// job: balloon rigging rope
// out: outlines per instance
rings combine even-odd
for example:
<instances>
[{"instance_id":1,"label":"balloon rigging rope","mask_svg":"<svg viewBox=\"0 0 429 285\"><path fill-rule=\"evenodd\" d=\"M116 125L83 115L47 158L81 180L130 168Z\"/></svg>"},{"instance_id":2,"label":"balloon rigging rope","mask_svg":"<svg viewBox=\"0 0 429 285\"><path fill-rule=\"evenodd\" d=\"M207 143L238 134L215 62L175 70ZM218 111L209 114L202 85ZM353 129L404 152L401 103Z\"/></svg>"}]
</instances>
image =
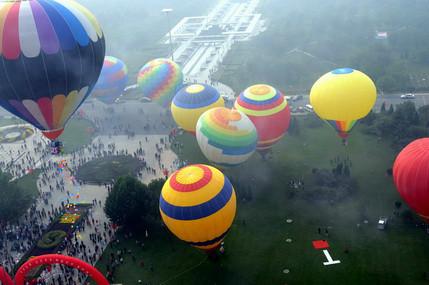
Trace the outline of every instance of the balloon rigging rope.
<instances>
[{"instance_id":1,"label":"balloon rigging rope","mask_svg":"<svg viewBox=\"0 0 429 285\"><path fill-rule=\"evenodd\" d=\"M185 274L202 265L208 258L208 256L206 256L202 261L195 265L194 265L187 269L170 278L165 281L160 283L160 285L166 284L175 279L176 279L181 276Z\"/></svg>"}]
</instances>

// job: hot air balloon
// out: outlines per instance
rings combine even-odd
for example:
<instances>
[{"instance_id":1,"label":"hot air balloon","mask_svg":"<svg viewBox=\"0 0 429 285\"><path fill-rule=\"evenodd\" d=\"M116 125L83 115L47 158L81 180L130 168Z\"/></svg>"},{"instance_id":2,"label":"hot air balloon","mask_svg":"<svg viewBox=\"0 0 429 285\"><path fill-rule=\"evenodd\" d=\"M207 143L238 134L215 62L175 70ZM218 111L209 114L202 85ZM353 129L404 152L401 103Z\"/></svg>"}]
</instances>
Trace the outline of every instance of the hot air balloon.
<instances>
[{"instance_id":1,"label":"hot air balloon","mask_svg":"<svg viewBox=\"0 0 429 285\"><path fill-rule=\"evenodd\" d=\"M159 206L162 219L171 232L180 239L195 247L208 251L216 249L220 244L228 232L234 219L236 211L236 197L234 189L229 180L224 174L217 169L206 165L198 164L184 167L174 173L170 177L165 183L162 189Z\"/></svg>"},{"instance_id":2,"label":"hot air balloon","mask_svg":"<svg viewBox=\"0 0 429 285\"><path fill-rule=\"evenodd\" d=\"M40 129L46 137L53 140L62 133L65 125L71 116L91 92L97 80L101 70L105 53L105 43L103 33L95 17L85 8L75 1L57 0L33 0L31 1L6 1L1 2L0 24L2 32L0 34L0 57L2 63L0 67L0 105L13 114Z\"/></svg>"},{"instance_id":3,"label":"hot air balloon","mask_svg":"<svg viewBox=\"0 0 429 285\"><path fill-rule=\"evenodd\" d=\"M405 147L397 156L393 168L393 176L396 187L401 196L409 206L412 209L424 220L429 224L429 138L425 138L415 140Z\"/></svg>"},{"instance_id":4,"label":"hot air balloon","mask_svg":"<svg viewBox=\"0 0 429 285\"><path fill-rule=\"evenodd\" d=\"M226 104L218 92L214 87L204 84L194 84L182 88L174 97L171 106L172 115L178 126L191 133L195 133L195 127L200 116L206 111L215 107L222 107Z\"/></svg>"},{"instance_id":5,"label":"hot air balloon","mask_svg":"<svg viewBox=\"0 0 429 285\"><path fill-rule=\"evenodd\" d=\"M137 82L143 93L143 96L148 98L164 107L169 107L173 96L182 88L183 82L183 74L181 68L172 60L162 58L158 58L146 63L140 70L137 78Z\"/></svg>"},{"instance_id":6,"label":"hot air balloon","mask_svg":"<svg viewBox=\"0 0 429 285\"><path fill-rule=\"evenodd\" d=\"M290 120L290 110L286 100L282 93L269 85L259 84L250 87L240 94L235 103L234 107L248 116L255 126L258 133L258 138L257 150L262 153L267 151L284 136L289 126Z\"/></svg>"},{"instance_id":7,"label":"hot air balloon","mask_svg":"<svg viewBox=\"0 0 429 285\"><path fill-rule=\"evenodd\" d=\"M341 68L332 71L324 75L316 81L311 90L310 95L310 102L316 114L322 119L327 121L337 132L341 138L346 139L349 133L359 119L363 118L370 112L374 105L376 100L376 88L372 80L365 74L357 70L349 68Z\"/></svg>"},{"instance_id":8,"label":"hot air balloon","mask_svg":"<svg viewBox=\"0 0 429 285\"><path fill-rule=\"evenodd\" d=\"M80 271L88 276L92 279L99 285L109 285L108 281L96 268L89 264L77 258L72 257L58 254L47 254L30 258L20 267L16 273L14 281L16 285L22 285L27 284L25 279L26 279L27 274L36 268L40 268L41 265L48 265L59 264L74 268Z\"/></svg>"},{"instance_id":9,"label":"hot air balloon","mask_svg":"<svg viewBox=\"0 0 429 285\"><path fill-rule=\"evenodd\" d=\"M103 68L102 68L100 76L96 84L92 93L92 96L106 104L113 104L117 98L121 96L125 88L128 81L128 71L126 66L124 62L117 58L110 56L106 56L104 60Z\"/></svg>"},{"instance_id":10,"label":"hot air balloon","mask_svg":"<svg viewBox=\"0 0 429 285\"><path fill-rule=\"evenodd\" d=\"M231 110L224 107L219 107L208 110L199 118L196 129L196 137L201 150L208 160L219 166L227 167L239 165L247 160L255 151L258 139L256 128L250 119L243 113L237 110Z\"/></svg>"}]
</instances>

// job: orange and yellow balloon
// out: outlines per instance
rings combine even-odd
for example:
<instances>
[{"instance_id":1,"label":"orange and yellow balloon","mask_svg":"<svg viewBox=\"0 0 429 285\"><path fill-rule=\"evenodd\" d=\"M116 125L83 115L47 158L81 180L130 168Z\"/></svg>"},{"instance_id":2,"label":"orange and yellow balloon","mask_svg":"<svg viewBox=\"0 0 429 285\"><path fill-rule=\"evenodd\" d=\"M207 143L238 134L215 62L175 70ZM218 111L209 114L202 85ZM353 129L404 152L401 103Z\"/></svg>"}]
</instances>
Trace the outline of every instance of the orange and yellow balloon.
<instances>
[{"instance_id":1,"label":"orange and yellow balloon","mask_svg":"<svg viewBox=\"0 0 429 285\"><path fill-rule=\"evenodd\" d=\"M349 68L340 68L327 73L317 80L313 86L310 93L310 102L316 114L322 119L327 121L338 133L341 138L346 139L349 133L355 125L358 120L366 117L373 107L376 101L376 87L373 81L367 75L360 71Z\"/></svg>"},{"instance_id":2,"label":"orange and yellow balloon","mask_svg":"<svg viewBox=\"0 0 429 285\"><path fill-rule=\"evenodd\" d=\"M236 211L236 197L234 189L228 178L219 170L211 166L201 164L187 166L175 172L165 183L161 193L159 206L162 219L171 232L180 239L195 247L208 251L215 249L218 247L228 232L234 219Z\"/></svg>"}]
</instances>

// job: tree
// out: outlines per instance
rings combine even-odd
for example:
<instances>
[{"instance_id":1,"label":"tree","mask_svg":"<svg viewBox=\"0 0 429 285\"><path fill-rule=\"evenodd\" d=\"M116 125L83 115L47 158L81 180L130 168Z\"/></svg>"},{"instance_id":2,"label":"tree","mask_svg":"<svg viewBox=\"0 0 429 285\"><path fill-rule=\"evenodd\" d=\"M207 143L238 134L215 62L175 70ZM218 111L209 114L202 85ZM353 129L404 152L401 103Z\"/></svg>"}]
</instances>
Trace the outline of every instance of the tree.
<instances>
[{"instance_id":1,"label":"tree","mask_svg":"<svg viewBox=\"0 0 429 285\"><path fill-rule=\"evenodd\" d=\"M429 125L429 105L424 105L418 109L418 112L421 124L426 127L428 127Z\"/></svg>"},{"instance_id":2,"label":"tree","mask_svg":"<svg viewBox=\"0 0 429 285\"><path fill-rule=\"evenodd\" d=\"M400 201L395 201L395 207L398 211L401 207L402 205L402 202Z\"/></svg>"},{"instance_id":3,"label":"tree","mask_svg":"<svg viewBox=\"0 0 429 285\"><path fill-rule=\"evenodd\" d=\"M363 118L360 122L363 124L370 126L373 125L374 121L378 118L377 117L376 113L375 113L371 110L367 116Z\"/></svg>"},{"instance_id":4,"label":"tree","mask_svg":"<svg viewBox=\"0 0 429 285\"><path fill-rule=\"evenodd\" d=\"M112 189L107 198L104 210L109 219L114 223L132 229L145 228L154 222L159 221L160 217L158 207L158 201L160 192L164 181L161 179L153 181L148 185L143 184L137 179L131 176L123 176L118 179Z\"/></svg>"},{"instance_id":5,"label":"tree","mask_svg":"<svg viewBox=\"0 0 429 285\"><path fill-rule=\"evenodd\" d=\"M381 113L385 113L386 111L386 103L384 100L381 106L380 111Z\"/></svg>"},{"instance_id":6,"label":"tree","mask_svg":"<svg viewBox=\"0 0 429 285\"><path fill-rule=\"evenodd\" d=\"M288 132L291 135L299 135L300 133L300 128L298 119L296 117L292 117L290 124L290 126Z\"/></svg>"},{"instance_id":7,"label":"tree","mask_svg":"<svg viewBox=\"0 0 429 285\"><path fill-rule=\"evenodd\" d=\"M343 175L347 177L350 177L350 169L349 165L346 164L344 167L343 171Z\"/></svg>"},{"instance_id":8,"label":"tree","mask_svg":"<svg viewBox=\"0 0 429 285\"><path fill-rule=\"evenodd\" d=\"M18 186L16 182L9 182L10 176L4 173L0 172L0 224L3 223L16 221L19 217L23 215L28 208L29 204L31 203L31 199L30 195L27 195L25 191Z\"/></svg>"},{"instance_id":9,"label":"tree","mask_svg":"<svg viewBox=\"0 0 429 285\"><path fill-rule=\"evenodd\" d=\"M378 133L378 135L382 137L386 137L390 135L393 131L395 126L393 120L390 116L380 116L380 117L375 123Z\"/></svg>"}]
</instances>

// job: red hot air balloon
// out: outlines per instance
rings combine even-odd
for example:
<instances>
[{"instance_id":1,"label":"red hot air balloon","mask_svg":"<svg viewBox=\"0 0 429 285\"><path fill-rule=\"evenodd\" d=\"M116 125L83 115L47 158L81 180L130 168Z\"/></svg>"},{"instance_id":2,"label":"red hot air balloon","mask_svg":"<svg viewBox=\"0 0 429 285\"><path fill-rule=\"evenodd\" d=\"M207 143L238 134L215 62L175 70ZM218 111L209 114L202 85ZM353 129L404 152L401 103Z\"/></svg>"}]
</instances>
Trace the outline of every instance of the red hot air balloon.
<instances>
[{"instance_id":1,"label":"red hot air balloon","mask_svg":"<svg viewBox=\"0 0 429 285\"><path fill-rule=\"evenodd\" d=\"M281 139L289 128L290 118L290 109L286 100L281 92L271 86L263 84L258 84L248 88L237 97L234 107L248 116L249 118L254 124L257 130L259 139L257 146L257 150L262 154L263 154L270 150L273 145Z\"/></svg>"},{"instance_id":2,"label":"red hot air balloon","mask_svg":"<svg viewBox=\"0 0 429 285\"><path fill-rule=\"evenodd\" d=\"M42 265L62 264L70 267L75 268L89 276L92 279L99 285L109 285L109 283L105 277L95 268L89 264L77 258L72 257L58 254L46 254L48 255L43 255L32 258L25 262L18 270L15 276L15 285L25 285L25 277L29 271Z\"/></svg>"},{"instance_id":3,"label":"red hot air balloon","mask_svg":"<svg viewBox=\"0 0 429 285\"><path fill-rule=\"evenodd\" d=\"M398 191L403 199L425 222L429 223L429 138L424 138L415 140L405 147L398 155L394 163L393 172L394 182Z\"/></svg>"},{"instance_id":4,"label":"red hot air balloon","mask_svg":"<svg viewBox=\"0 0 429 285\"><path fill-rule=\"evenodd\" d=\"M0 284L9 285L14 285L12 278L10 276L3 267L0 266Z\"/></svg>"}]
</instances>

